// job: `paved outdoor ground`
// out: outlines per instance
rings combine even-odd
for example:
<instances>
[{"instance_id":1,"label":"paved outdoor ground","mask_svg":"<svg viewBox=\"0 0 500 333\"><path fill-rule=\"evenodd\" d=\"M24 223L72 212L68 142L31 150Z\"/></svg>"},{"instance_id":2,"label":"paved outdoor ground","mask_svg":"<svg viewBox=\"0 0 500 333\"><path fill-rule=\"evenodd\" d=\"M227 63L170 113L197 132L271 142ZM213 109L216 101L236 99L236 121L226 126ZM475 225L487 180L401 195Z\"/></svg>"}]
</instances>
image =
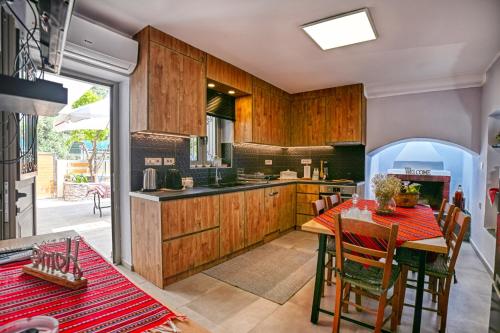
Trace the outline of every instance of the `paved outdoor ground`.
<instances>
[{"instance_id":1,"label":"paved outdoor ground","mask_svg":"<svg viewBox=\"0 0 500 333\"><path fill-rule=\"evenodd\" d=\"M88 200L73 202L56 199L39 199L37 202L37 234L43 234L71 230L75 230L92 246L102 255L107 258L111 258L112 246L111 221L111 212L110 208L106 208L102 209L103 215L101 219L97 210L95 216L93 213L93 200ZM102 206L108 206L110 202L104 202Z\"/></svg>"}]
</instances>

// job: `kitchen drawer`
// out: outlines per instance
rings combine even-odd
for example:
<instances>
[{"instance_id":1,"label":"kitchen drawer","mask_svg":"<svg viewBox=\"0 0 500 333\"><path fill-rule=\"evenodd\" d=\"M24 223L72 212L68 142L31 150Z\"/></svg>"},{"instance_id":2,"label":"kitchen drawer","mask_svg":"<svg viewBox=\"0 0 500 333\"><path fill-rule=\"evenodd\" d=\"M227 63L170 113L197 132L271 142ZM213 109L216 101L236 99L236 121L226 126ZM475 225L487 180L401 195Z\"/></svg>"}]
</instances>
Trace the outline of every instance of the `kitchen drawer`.
<instances>
[{"instance_id":1,"label":"kitchen drawer","mask_svg":"<svg viewBox=\"0 0 500 333\"><path fill-rule=\"evenodd\" d=\"M304 224L314 218L314 216L312 215L296 214L296 226L300 226Z\"/></svg>"},{"instance_id":2,"label":"kitchen drawer","mask_svg":"<svg viewBox=\"0 0 500 333\"><path fill-rule=\"evenodd\" d=\"M213 229L183 237L168 241L163 242L163 277L165 278L173 276L210 262L219 258L219 228Z\"/></svg>"},{"instance_id":3,"label":"kitchen drawer","mask_svg":"<svg viewBox=\"0 0 500 333\"><path fill-rule=\"evenodd\" d=\"M310 204L310 203L319 199L319 195L317 194L313 194L297 193L297 203L306 203Z\"/></svg>"},{"instance_id":4,"label":"kitchen drawer","mask_svg":"<svg viewBox=\"0 0 500 333\"><path fill-rule=\"evenodd\" d=\"M300 193L304 193L319 194L319 185L315 184L297 184L297 192Z\"/></svg>"},{"instance_id":5,"label":"kitchen drawer","mask_svg":"<svg viewBox=\"0 0 500 333\"><path fill-rule=\"evenodd\" d=\"M310 202L306 203L301 203L297 202L296 211L297 214L301 214L314 215L314 211L313 210L312 205Z\"/></svg>"},{"instance_id":6,"label":"kitchen drawer","mask_svg":"<svg viewBox=\"0 0 500 333\"><path fill-rule=\"evenodd\" d=\"M204 196L194 198L175 200L162 202L161 210L162 226L162 239L166 240L192 233L197 232L215 227L219 225L219 218L220 214L219 205L219 196Z\"/></svg>"}]
</instances>

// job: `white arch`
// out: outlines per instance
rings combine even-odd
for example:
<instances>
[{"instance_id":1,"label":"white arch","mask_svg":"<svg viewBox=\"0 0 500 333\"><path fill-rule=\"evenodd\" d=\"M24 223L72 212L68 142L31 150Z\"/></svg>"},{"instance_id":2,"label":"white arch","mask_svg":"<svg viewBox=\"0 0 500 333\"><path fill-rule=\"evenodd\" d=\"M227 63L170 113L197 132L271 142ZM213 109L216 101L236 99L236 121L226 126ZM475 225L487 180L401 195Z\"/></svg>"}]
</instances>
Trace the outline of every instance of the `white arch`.
<instances>
[{"instance_id":1,"label":"white arch","mask_svg":"<svg viewBox=\"0 0 500 333\"><path fill-rule=\"evenodd\" d=\"M427 142L437 143L454 147L462 150L470 154L474 157L479 155L471 149L449 141L431 138L418 137L420 138L407 138L395 141L384 145L374 149L367 153L366 152L367 157L371 157L384 150L387 148L403 143L420 141Z\"/></svg>"}]
</instances>

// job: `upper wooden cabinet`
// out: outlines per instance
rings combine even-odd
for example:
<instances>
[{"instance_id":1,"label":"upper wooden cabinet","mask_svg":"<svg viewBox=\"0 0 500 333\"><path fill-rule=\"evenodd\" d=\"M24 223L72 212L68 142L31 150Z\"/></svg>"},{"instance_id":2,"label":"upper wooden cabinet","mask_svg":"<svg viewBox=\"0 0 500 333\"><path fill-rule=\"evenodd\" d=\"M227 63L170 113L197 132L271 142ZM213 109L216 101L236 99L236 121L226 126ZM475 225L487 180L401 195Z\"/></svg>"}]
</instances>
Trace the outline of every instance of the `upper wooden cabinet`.
<instances>
[{"instance_id":1,"label":"upper wooden cabinet","mask_svg":"<svg viewBox=\"0 0 500 333\"><path fill-rule=\"evenodd\" d=\"M366 124L366 99L364 96L362 83L354 85L344 86L334 88L334 94L326 96L326 131L325 135L327 143L354 143L365 144Z\"/></svg>"},{"instance_id":2,"label":"upper wooden cabinet","mask_svg":"<svg viewBox=\"0 0 500 333\"><path fill-rule=\"evenodd\" d=\"M219 82L227 86L238 90L244 93L251 94L253 86L252 85L252 76L248 73L240 69L235 66L213 56L207 54L207 78L214 81Z\"/></svg>"},{"instance_id":3,"label":"upper wooden cabinet","mask_svg":"<svg viewBox=\"0 0 500 333\"><path fill-rule=\"evenodd\" d=\"M289 95L285 92L259 79L254 77L253 84L252 95L241 97L236 99L235 142L247 142L283 146L289 145L289 132L290 102Z\"/></svg>"},{"instance_id":4,"label":"upper wooden cabinet","mask_svg":"<svg viewBox=\"0 0 500 333\"><path fill-rule=\"evenodd\" d=\"M290 138L290 142L291 146L310 146L341 143L365 144L366 116L366 100L363 93L363 84L352 85L325 89L302 93L292 95L292 122Z\"/></svg>"},{"instance_id":5,"label":"upper wooden cabinet","mask_svg":"<svg viewBox=\"0 0 500 333\"><path fill-rule=\"evenodd\" d=\"M139 41L139 57L137 66L131 77L130 90L131 123L130 128L132 132L145 131L204 136L206 132L206 96L206 54L201 51L154 28L148 26L136 34L135 38Z\"/></svg>"}]
</instances>

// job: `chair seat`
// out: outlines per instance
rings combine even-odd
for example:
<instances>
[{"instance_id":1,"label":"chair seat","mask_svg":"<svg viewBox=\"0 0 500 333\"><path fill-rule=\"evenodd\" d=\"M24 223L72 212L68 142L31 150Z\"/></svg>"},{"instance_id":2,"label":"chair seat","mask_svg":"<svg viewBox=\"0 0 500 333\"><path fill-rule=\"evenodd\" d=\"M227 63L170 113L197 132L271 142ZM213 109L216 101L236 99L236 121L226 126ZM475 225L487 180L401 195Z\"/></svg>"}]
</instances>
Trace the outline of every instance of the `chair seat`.
<instances>
[{"instance_id":1,"label":"chair seat","mask_svg":"<svg viewBox=\"0 0 500 333\"><path fill-rule=\"evenodd\" d=\"M347 260L344 263L343 271L340 275L341 279L352 284L375 293L380 293L384 291L382 287L383 269L371 266L367 267L359 263ZM399 266L395 265L392 265L392 270L390 280L387 289L389 289L393 286L399 275Z\"/></svg>"},{"instance_id":2,"label":"chair seat","mask_svg":"<svg viewBox=\"0 0 500 333\"><path fill-rule=\"evenodd\" d=\"M449 273L448 260L446 256L441 254L436 257L436 259L431 262L426 262L425 273L427 275L438 277L445 277L453 275ZM410 270L414 271L418 271L419 261L418 254L414 251L410 249L400 248L397 252L396 256L396 260L400 265L404 265L408 266Z\"/></svg>"}]
</instances>

